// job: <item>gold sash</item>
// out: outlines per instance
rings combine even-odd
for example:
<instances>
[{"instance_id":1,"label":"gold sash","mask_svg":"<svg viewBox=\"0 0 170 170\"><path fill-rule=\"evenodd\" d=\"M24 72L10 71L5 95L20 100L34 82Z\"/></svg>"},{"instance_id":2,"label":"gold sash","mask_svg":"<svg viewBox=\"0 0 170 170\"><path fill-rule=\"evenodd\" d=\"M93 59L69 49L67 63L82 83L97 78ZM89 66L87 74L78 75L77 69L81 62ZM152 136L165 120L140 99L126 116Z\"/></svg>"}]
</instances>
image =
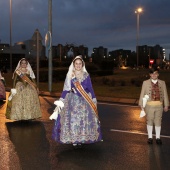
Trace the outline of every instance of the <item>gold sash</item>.
<instances>
[{"instance_id":1,"label":"gold sash","mask_svg":"<svg viewBox=\"0 0 170 170\"><path fill-rule=\"evenodd\" d=\"M79 82L80 81L78 81L74 79L73 82L74 85L78 91L82 96L83 98L84 96L84 98L88 103L94 111L97 118L98 118L98 113L97 108L93 101L86 92Z\"/></svg>"},{"instance_id":2,"label":"gold sash","mask_svg":"<svg viewBox=\"0 0 170 170\"><path fill-rule=\"evenodd\" d=\"M21 77L19 78L23 78L21 79L27 82L27 83L37 90L37 87L26 75L22 74L23 73L19 70L16 70L17 75Z\"/></svg>"}]
</instances>

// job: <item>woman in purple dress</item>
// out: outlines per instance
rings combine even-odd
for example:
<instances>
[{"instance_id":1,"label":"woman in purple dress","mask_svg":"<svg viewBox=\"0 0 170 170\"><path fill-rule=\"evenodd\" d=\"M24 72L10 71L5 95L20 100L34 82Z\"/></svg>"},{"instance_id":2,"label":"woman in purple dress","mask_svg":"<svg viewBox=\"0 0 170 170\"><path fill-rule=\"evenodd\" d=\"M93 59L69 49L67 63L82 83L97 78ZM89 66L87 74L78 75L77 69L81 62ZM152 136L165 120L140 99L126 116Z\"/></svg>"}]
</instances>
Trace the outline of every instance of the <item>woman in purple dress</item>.
<instances>
[{"instance_id":1,"label":"woman in purple dress","mask_svg":"<svg viewBox=\"0 0 170 170\"><path fill-rule=\"evenodd\" d=\"M55 119L55 124L53 130L52 136L54 140L60 143L65 144L73 144L73 146L84 144L88 144L97 142L102 141L102 137L100 128L100 124L97 109L97 101L93 89L90 77L86 70L84 61L82 60L81 56L76 56L69 68L65 81L63 91L59 100L54 102L56 105L54 112L50 117L50 119Z\"/></svg>"}]
</instances>

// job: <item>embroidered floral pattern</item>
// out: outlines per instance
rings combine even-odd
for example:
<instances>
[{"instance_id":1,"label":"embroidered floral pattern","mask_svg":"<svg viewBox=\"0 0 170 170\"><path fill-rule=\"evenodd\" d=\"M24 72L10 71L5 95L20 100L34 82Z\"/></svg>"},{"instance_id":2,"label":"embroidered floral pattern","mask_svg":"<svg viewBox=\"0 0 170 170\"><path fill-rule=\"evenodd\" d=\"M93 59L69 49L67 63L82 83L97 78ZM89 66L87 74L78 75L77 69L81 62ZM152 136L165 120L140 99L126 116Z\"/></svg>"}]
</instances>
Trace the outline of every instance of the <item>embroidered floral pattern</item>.
<instances>
[{"instance_id":1,"label":"embroidered floral pattern","mask_svg":"<svg viewBox=\"0 0 170 170\"><path fill-rule=\"evenodd\" d=\"M12 99L11 104L12 104L10 108L7 104L7 111L6 115L9 115L9 119L16 120L26 120L40 118L42 114L41 115L40 103L38 95L36 89L32 87L28 84L27 83L23 84L23 82L19 81L18 80L15 87L17 92L15 96Z\"/></svg>"},{"instance_id":2,"label":"embroidered floral pattern","mask_svg":"<svg viewBox=\"0 0 170 170\"><path fill-rule=\"evenodd\" d=\"M3 83L1 79L0 80L0 98L1 100L5 100L6 98L5 88Z\"/></svg>"},{"instance_id":3,"label":"embroidered floral pattern","mask_svg":"<svg viewBox=\"0 0 170 170\"><path fill-rule=\"evenodd\" d=\"M83 97L80 97L73 93L68 93L66 97L64 105L65 105L64 109L61 111L59 119L55 122L55 126L53 132L53 138L57 141L63 143L91 143L96 142L101 140L100 125L96 117L94 112L89 105L84 99Z\"/></svg>"}]
</instances>

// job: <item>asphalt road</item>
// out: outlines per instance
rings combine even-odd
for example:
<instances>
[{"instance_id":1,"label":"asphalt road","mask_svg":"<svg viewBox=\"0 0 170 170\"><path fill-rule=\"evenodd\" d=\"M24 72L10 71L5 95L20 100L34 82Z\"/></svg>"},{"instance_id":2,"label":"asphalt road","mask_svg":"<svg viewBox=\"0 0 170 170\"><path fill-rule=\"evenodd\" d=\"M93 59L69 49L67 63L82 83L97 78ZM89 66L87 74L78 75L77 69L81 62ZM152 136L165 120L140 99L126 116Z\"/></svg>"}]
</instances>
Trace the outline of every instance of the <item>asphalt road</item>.
<instances>
[{"instance_id":1,"label":"asphalt road","mask_svg":"<svg viewBox=\"0 0 170 170\"><path fill-rule=\"evenodd\" d=\"M153 145L147 145L147 139L145 118L139 118L139 114L140 110L137 106L102 103L98 103L98 107L103 137L103 142L87 145L80 149L74 149L72 145L63 145L57 143L51 139L51 134L54 123L54 121L49 120L49 116L53 112L54 108L53 101L54 103L54 98L45 96L40 98L43 115L41 119L32 121L15 121L7 120L4 115L6 107L6 103L1 103L0 108L0 169L3 170L49 170L106 170L170 170L170 122L170 111L163 114L162 135L163 146L157 145L154 140Z\"/></svg>"}]
</instances>

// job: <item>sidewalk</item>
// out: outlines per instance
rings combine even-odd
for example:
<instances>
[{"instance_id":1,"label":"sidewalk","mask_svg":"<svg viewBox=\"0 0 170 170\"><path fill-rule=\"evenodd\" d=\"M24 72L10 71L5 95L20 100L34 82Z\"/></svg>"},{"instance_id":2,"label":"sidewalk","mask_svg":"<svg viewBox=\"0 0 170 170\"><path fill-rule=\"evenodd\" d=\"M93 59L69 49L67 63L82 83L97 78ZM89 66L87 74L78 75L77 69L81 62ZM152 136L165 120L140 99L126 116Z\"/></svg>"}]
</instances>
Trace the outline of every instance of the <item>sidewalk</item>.
<instances>
[{"instance_id":1,"label":"sidewalk","mask_svg":"<svg viewBox=\"0 0 170 170\"><path fill-rule=\"evenodd\" d=\"M138 99L121 98L109 97L108 97L96 96L98 102L101 102L114 103L126 104L133 105L138 105ZM39 94L41 96L51 96L49 97L59 98L61 94L62 93L50 92L44 91L40 91ZM10 92L10 88L8 87L6 87L6 91Z\"/></svg>"}]
</instances>

